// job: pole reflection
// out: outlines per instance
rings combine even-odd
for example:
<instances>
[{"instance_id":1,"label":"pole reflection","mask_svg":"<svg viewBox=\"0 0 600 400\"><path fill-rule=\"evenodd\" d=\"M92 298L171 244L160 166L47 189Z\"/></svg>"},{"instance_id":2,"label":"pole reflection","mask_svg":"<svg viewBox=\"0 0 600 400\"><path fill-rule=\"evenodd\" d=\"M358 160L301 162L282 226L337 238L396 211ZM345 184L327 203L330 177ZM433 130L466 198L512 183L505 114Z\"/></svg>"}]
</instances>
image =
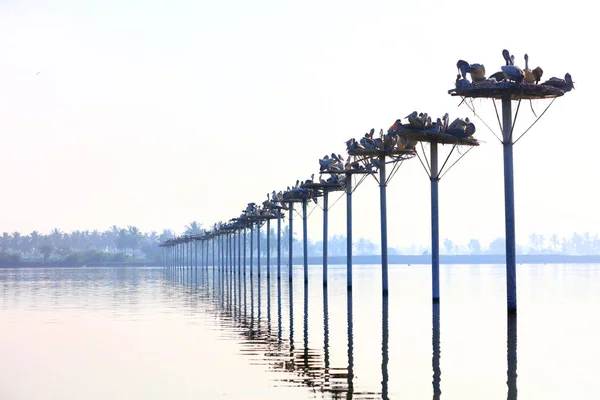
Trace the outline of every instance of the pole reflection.
<instances>
[{"instance_id":1,"label":"pole reflection","mask_svg":"<svg viewBox=\"0 0 600 400\"><path fill-rule=\"evenodd\" d=\"M382 298L382 362L381 366L382 370L382 398L385 400L389 399L388 394L388 382L389 380L388 371L389 353L388 355L389 337L389 313L388 302L389 300L387 295L383 295Z\"/></svg>"},{"instance_id":2,"label":"pole reflection","mask_svg":"<svg viewBox=\"0 0 600 400\"><path fill-rule=\"evenodd\" d=\"M432 359L433 377L433 400L439 400L441 396L441 380L440 357L440 303L435 301L432 305L432 339L433 355Z\"/></svg>"},{"instance_id":3,"label":"pole reflection","mask_svg":"<svg viewBox=\"0 0 600 400\"><path fill-rule=\"evenodd\" d=\"M508 313L507 320L507 362L508 366L507 373L507 381L508 391L507 400L517 400L517 313Z\"/></svg>"}]
</instances>

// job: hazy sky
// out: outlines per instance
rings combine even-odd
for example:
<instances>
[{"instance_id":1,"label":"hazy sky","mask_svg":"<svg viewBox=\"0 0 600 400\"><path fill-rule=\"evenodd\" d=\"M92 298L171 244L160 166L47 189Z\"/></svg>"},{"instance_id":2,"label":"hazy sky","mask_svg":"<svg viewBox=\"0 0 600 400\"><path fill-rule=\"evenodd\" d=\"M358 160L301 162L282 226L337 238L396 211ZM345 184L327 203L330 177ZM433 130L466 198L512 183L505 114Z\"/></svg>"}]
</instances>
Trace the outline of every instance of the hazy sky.
<instances>
[{"instance_id":1,"label":"hazy sky","mask_svg":"<svg viewBox=\"0 0 600 400\"><path fill-rule=\"evenodd\" d=\"M600 36L595 14L585 1L562 3L517 2L465 4L453 2L345 1L102 1L54 1L0 0L0 167L3 187L0 199L0 232L103 229L111 225L135 225L145 231L171 228L178 232L193 219L208 225L237 216L248 202L262 202L269 191L281 189L318 171L318 159L328 152L345 153L344 142L373 128L387 128L396 120L416 110L439 116L448 111L451 118L473 115L446 91L454 86L457 59L485 64L488 73L496 72L503 63L501 50L507 47L523 67L523 53L528 52L532 67L542 66L545 79L571 72L577 89L558 99L540 121L515 147L515 174L517 242L526 243L529 232L568 234L574 231L598 232L600 221L598 180L598 126L592 126L596 114L598 53L586 46ZM485 142L462 159L440 183L440 235L463 243L476 236L485 241L504 235L502 146L478 119L476 137ZM389 242L391 246L429 242L430 226L429 182L417 158L406 162L388 187ZM354 195L355 235L379 240L379 191L371 178ZM532 107L539 116L547 102L523 103L515 132L522 132L533 120ZM331 234L345 232L345 200L341 199L331 211ZM477 100L473 105L497 131L491 100ZM316 209L309 220L310 232L319 235L322 212Z\"/></svg>"}]
</instances>

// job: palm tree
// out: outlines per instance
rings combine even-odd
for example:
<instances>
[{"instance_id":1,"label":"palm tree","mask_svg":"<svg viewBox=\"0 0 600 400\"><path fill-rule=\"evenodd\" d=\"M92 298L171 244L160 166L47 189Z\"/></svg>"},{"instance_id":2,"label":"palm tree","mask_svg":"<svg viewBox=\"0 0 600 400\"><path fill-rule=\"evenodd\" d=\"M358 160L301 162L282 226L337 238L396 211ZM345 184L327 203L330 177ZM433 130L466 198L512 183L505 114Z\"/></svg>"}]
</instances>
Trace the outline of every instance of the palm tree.
<instances>
[{"instance_id":1,"label":"palm tree","mask_svg":"<svg viewBox=\"0 0 600 400\"><path fill-rule=\"evenodd\" d=\"M56 248L60 247L62 243L61 242L63 237L63 233L58 229L54 228L51 232L49 236L51 243L54 248Z\"/></svg>"},{"instance_id":2,"label":"palm tree","mask_svg":"<svg viewBox=\"0 0 600 400\"><path fill-rule=\"evenodd\" d=\"M41 236L38 231L35 230L30 233L29 238L30 236L30 243L32 252L35 253L38 251L39 244L40 240L40 236Z\"/></svg>"},{"instance_id":3,"label":"palm tree","mask_svg":"<svg viewBox=\"0 0 600 400\"><path fill-rule=\"evenodd\" d=\"M188 235L198 234L202 233L203 229L202 228L202 224L197 222L198 221L193 221L189 223L191 224L185 226L185 230L184 233Z\"/></svg>"},{"instance_id":4,"label":"palm tree","mask_svg":"<svg viewBox=\"0 0 600 400\"><path fill-rule=\"evenodd\" d=\"M552 246L554 252L556 252L559 243L558 236L555 234L553 234L550 239Z\"/></svg>"},{"instance_id":5,"label":"palm tree","mask_svg":"<svg viewBox=\"0 0 600 400\"><path fill-rule=\"evenodd\" d=\"M11 245L11 239L10 235L6 232L5 231L2 235L2 237L0 239L0 252L5 253L7 252Z\"/></svg>"},{"instance_id":6,"label":"palm tree","mask_svg":"<svg viewBox=\"0 0 600 400\"><path fill-rule=\"evenodd\" d=\"M21 242L22 238L20 233L18 232L13 232L11 236L11 247L13 251L14 252L19 255L23 254L22 253L21 248Z\"/></svg>"},{"instance_id":7,"label":"palm tree","mask_svg":"<svg viewBox=\"0 0 600 400\"><path fill-rule=\"evenodd\" d=\"M140 231L137 227L133 226L128 226L127 229L127 241L132 250L132 257L135 258L135 250L139 248L140 244L141 237L141 233Z\"/></svg>"}]
</instances>

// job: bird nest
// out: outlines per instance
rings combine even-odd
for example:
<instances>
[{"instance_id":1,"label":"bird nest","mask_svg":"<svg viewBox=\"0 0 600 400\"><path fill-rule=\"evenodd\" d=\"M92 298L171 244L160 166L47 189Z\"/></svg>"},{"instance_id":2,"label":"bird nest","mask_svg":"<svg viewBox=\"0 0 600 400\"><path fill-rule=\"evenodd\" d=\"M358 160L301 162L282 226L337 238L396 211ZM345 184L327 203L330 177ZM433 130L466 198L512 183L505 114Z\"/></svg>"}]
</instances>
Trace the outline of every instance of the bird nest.
<instances>
[{"instance_id":1,"label":"bird nest","mask_svg":"<svg viewBox=\"0 0 600 400\"><path fill-rule=\"evenodd\" d=\"M548 85L505 82L499 82L486 85L474 85L464 88L455 88L448 91L449 95L476 98L488 98L501 99L506 96L510 96L511 100L534 99L548 99L562 96L565 92L558 88Z\"/></svg>"},{"instance_id":2,"label":"bird nest","mask_svg":"<svg viewBox=\"0 0 600 400\"><path fill-rule=\"evenodd\" d=\"M352 156L368 156L372 157L385 156L393 156L396 158L409 158L413 157L417 154L414 149L405 149L407 148L400 149L396 148L387 150L383 149L357 149L349 151L348 150L348 154Z\"/></svg>"},{"instance_id":3,"label":"bird nest","mask_svg":"<svg viewBox=\"0 0 600 400\"><path fill-rule=\"evenodd\" d=\"M260 221L270 219L277 219L277 215L269 214L266 214L262 215L246 215L245 218L249 220L256 221Z\"/></svg>"},{"instance_id":4,"label":"bird nest","mask_svg":"<svg viewBox=\"0 0 600 400\"><path fill-rule=\"evenodd\" d=\"M302 185L303 188L317 190L326 190L330 192L333 191L339 191L343 190L343 188L341 184L337 183L326 183L328 182L323 183L313 182L315 183L311 183Z\"/></svg>"},{"instance_id":5,"label":"bird nest","mask_svg":"<svg viewBox=\"0 0 600 400\"><path fill-rule=\"evenodd\" d=\"M349 168L351 169L330 169L319 172L322 174L373 174L376 172L375 171L363 169L355 169ZM336 185L335 183L331 185Z\"/></svg>"},{"instance_id":6,"label":"bird nest","mask_svg":"<svg viewBox=\"0 0 600 400\"><path fill-rule=\"evenodd\" d=\"M471 137L460 137L440 132L432 132L404 129L399 132L399 136L410 140L424 142L434 142L444 144L471 146L478 146L479 142L475 139Z\"/></svg>"}]
</instances>

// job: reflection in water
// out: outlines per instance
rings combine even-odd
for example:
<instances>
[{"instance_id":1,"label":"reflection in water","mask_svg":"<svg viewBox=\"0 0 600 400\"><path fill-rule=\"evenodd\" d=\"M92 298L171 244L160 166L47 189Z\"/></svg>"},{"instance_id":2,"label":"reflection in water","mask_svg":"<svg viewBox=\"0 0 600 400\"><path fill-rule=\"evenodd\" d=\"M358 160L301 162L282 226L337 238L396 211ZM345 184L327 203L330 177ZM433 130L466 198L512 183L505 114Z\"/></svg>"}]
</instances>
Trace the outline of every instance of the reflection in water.
<instances>
[{"instance_id":1,"label":"reflection in water","mask_svg":"<svg viewBox=\"0 0 600 400\"><path fill-rule=\"evenodd\" d=\"M433 355L432 359L433 375L433 400L439 400L441 395L441 391L440 387L441 381L440 356L440 303L435 301L432 305L432 337Z\"/></svg>"},{"instance_id":2,"label":"reflection in water","mask_svg":"<svg viewBox=\"0 0 600 400\"><path fill-rule=\"evenodd\" d=\"M389 355L388 351L389 341L389 324L388 295L384 295L382 298L382 365L382 398L388 400L388 382L389 378L388 373L388 369Z\"/></svg>"},{"instance_id":3,"label":"reflection in water","mask_svg":"<svg viewBox=\"0 0 600 400\"><path fill-rule=\"evenodd\" d=\"M353 386L354 370L354 353L353 322L353 313L352 294L352 290L347 290L347 334L348 346L347 350L348 354L348 371L347 375L348 391L348 398L352 398L354 390Z\"/></svg>"},{"instance_id":4,"label":"reflection in water","mask_svg":"<svg viewBox=\"0 0 600 400\"><path fill-rule=\"evenodd\" d=\"M508 400L517 400L517 315L513 313L509 313L507 319L507 355L508 371L507 369Z\"/></svg>"},{"instance_id":5,"label":"reflection in water","mask_svg":"<svg viewBox=\"0 0 600 400\"><path fill-rule=\"evenodd\" d=\"M324 387L329 388L330 379L329 378L330 363L329 356L329 318L328 295L328 289L327 285L323 285L323 313L324 335Z\"/></svg>"}]
</instances>

